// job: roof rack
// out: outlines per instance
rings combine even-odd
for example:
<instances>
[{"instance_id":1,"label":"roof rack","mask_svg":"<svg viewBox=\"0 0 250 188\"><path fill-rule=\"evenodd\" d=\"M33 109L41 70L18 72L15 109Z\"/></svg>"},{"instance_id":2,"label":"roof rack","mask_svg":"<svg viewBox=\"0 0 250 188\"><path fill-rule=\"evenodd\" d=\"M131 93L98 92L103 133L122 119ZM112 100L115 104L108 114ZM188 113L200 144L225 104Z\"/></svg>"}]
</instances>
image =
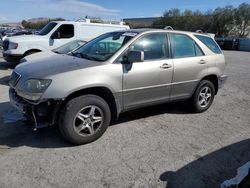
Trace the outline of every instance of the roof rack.
<instances>
[{"instance_id":1,"label":"roof rack","mask_svg":"<svg viewBox=\"0 0 250 188\"><path fill-rule=\"evenodd\" d=\"M75 21L77 22L82 22L91 23L91 20L86 18L84 19L79 19Z\"/></svg>"},{"instance_id":2,"label":"roof rack","mask_svg":"<svg viewBox=\"0 0 250 188\"><path fill-rule=\"evenodd\" d=\"M163 30L174 30L173 27L169 26L167 26L163 28L165 29Z\"/></svg>"},{"instance_id":3,"label":"roof rack","mask_svg":"<svg viewBox=\"0 0 250 188\"><path fill-rule=\"evenodd\" d=\"M114 22L110 21L103 21L102 25L103 24L107 24L120 25L125 25L125 22L122 21L118 22L112 21ZM76 20L76 22L80 22L91 23L97 23L95 22L91 22L91 19L87 18L84 18Z\"/></svg>"}]
</instances>

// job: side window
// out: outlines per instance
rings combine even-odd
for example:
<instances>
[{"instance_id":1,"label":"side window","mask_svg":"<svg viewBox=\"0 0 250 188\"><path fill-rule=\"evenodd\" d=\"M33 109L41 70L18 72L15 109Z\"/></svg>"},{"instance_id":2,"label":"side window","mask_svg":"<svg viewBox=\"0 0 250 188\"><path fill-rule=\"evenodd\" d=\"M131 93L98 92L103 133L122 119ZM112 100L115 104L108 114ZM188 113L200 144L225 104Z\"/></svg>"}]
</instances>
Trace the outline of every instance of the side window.
<instances>
[{"instance_id":1,"label":"side window","mask_svg":"<svg viewBox=\"0 0 250 188\"><path fill-rule=\"evenodd\" d=\"M130 50L134 50L143 51L144 53L144 58L145 62L147 60L164 59L169 58L169 50L168 45L167 34L159 33L155 33L153 34L149 34L145 36L143 36L137 40L130 46Z\"/></svg>"},{"instance_id":2,"label":"side window","mask_svg":"<svg viewBox=\"0 0 250 188\"><path fill-rule=\"evenodd\" d=\"M187 36L182 34L171 34L171 39L173 54L173 58L184 58L189 57L202 56L204 55L202 51L198 45L196 44L194 40Z\"/></svg>"},{"instance_id":3,"label":"side window","mask_svg":"<svg viewBox=\"0 0 250 188\"><path fill-rule=\"evenodd\" d=\"M70 38L74 37L74 25L70 24L64 24L60 26L55 33L60 33L60 37L58 38Z\"/></svg>"},{"instance_id":4,"label":"side window","mask_svg":"<svg viewBox=\"0 0 250 188\"><path fill-rule=\"evenodd\" d=\"M196 56L203 56L204 54L200 48L196 43L194 43L195 47Z\"/></svg>"},{"instance_id":5,"label":"side window","mask_svg":"<svg viewBox=\"0 0 250 188\"><path fill-rule=\"evenodd\" d=\"M204 44L212 51L217 54L221 54L222 53L219 47L215 41L210 37L199 35L195 35L196 39L197 38Z\"/></svg>"}]
</instances>

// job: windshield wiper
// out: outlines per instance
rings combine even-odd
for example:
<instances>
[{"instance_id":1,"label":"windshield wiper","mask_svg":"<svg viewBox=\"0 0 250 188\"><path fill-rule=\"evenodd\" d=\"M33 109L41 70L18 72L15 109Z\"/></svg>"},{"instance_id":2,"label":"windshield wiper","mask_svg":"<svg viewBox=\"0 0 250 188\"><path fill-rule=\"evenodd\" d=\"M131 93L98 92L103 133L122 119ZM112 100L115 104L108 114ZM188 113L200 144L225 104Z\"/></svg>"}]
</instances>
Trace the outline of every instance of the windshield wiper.
<instances>
[{"instance_id":1,"label":"windshield wiper","mask_svg":"<svg viewBox=\"0 0 250 188\"><path fill-rule=\"evenodd\" d=\"M68 53L75 57L82 58L82 54L78 52L77 53L73 52Z\"/></svg>"},{"instance_id":2,"label":"windshield wiper","mask_svg":"<svg viewBox=\"0 0 250 188\"><path fill-rule=\"evenodd\" d=\"M101 61L101 60L95 57L91 56L87 55L89 54L78 53L80 52L74 53L76 52L71 52L72 55L76 57L82 58L95 61Z\"/></svg>"},{"instance_id":3,"label":"windshield wiper","mask_svg":"<svg viewBox=\"0 0 250 188\"><path fill-rule=\"evenodd\" d=\"M58 51L54 50L52 51L57 54L62 54Z\"/></svg>"}]
</instances>

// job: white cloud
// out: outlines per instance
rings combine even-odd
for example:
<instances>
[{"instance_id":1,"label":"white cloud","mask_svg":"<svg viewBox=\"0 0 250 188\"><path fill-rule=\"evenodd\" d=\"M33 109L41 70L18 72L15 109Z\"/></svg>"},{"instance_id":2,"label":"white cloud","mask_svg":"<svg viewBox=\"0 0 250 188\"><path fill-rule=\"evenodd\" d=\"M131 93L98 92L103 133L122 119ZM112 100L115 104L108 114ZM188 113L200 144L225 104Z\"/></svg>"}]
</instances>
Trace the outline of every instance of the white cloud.
<instances>
[{"instance_id":1,"label":"white cloud","mask_svg":"<svg viewBox=\"0 0 250 188\"><path fill-rule=\"evenodd\" d=\"M119 10L109 9L99 5L91 3L81 1L77 0L63 0L59 1L51 1L48 6L49 8L50 9L54 11L65 12L79 14L83 15L98 16L102 15L115 16L119 15L120 11Z\"/></svg>"},{"instance_id":2,"label":"white cloud","mask_svg":"<svg viewBox=\"0 0 250 188\"><path fill-rule=\"evenodd\" d=\"M93 16L104 16L102 15L109 16L115 16L119 15L120 11L121 10L110 9L97 4L91 3L85 1L75 0L57 0L59 1L51 0L38 0L40 1L34 0L17 0L28 4L36 3L35 4L41 8L48 9L51 11L60 12L70 13L77 14Z\"/></svg>"},{"instance_id":3,"label":"white cloud","mask_svg":"<svg viewBox=\"0 0 250 188\"><path fill-rule=\"evenodd\" d=\"M28 5L35 5L43 9L56 12L62 14L66 14L70 13L75 15L73 16L83 16L87 15L92 16L118 16L120 12L120 10L112 9L107 8L100 5L80 0L15 0L21 2L22 2Z\"/></svg>"}]
</instances>

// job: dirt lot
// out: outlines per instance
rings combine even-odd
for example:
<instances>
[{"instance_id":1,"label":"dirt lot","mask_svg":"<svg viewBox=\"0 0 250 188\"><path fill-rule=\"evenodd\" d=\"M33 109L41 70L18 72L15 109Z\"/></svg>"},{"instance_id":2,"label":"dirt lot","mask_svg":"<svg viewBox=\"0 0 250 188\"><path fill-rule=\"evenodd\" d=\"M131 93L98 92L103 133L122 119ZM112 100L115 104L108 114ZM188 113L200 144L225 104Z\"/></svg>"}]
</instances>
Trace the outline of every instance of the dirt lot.
<instances>
[{"instance_id":1,"label":"dirt lot","mask_svg":"<svg viewBox=\"0 0 250 188\"><path fill-rule=\"evenodd\" d=\"M206 187L218 187L225 180L235 176L236 168L246 163L250 158L250 53L243 52L226 51L225 53L228 65L227 72L229 78L224 88L220 90L210 110L201 114L192 114L188 112L184 103L167 104L135 111L122 115L115 125L110 126L105 135L96 142L86 145L74 147L64 141L56 128L46 128L36 132L32 132L32 126L22 120L22 116L11 107L8 101L8 89L7 82L13 66L0 59L0 187L81 187L169 187L195 187L199 188Z\"/></svg>"}]
</instances>

